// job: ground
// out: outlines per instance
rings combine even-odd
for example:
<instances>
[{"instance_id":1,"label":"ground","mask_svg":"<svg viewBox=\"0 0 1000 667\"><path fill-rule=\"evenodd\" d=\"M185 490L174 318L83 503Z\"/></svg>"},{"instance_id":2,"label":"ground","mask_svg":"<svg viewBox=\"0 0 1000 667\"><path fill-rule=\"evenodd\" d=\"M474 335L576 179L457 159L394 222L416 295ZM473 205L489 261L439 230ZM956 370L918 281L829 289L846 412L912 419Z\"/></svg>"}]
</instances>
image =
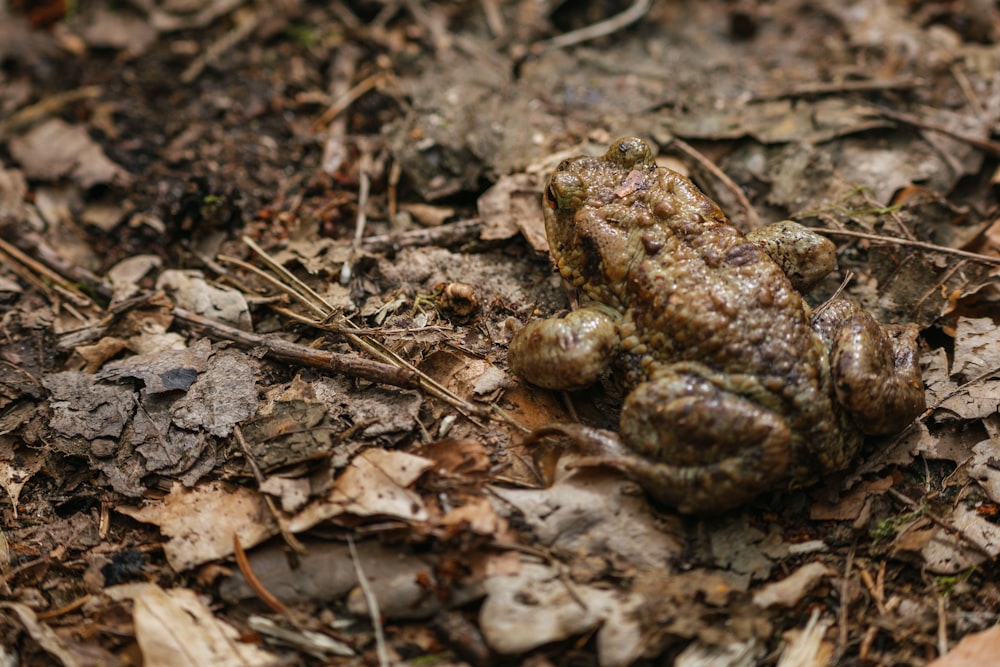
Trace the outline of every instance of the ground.
<instances>
[{"instance_id":1,"label":"ground","mask_svg":"<svg viewBox=\"0 0 1000 667\"><path fill-rule=\"evenodd\" d=\"M0 11L0 629L3 663L24 665L371 664L976 664L997 651L1000 363L996 128L1000 115L1000 10L987 2L607 1L469 0L73 3L9 1ZM837 242L840 269L808 297L817 305L841 288L884 321L918 324L929 410L900 435L867 441L863 458L810 489L773 493L723 516L681 518L608 469L573 467L572 443L525 437L547 423L614 427L621 396L613 381L567 396L532 388L506 371L506 344L523 322L569 309L573 299L551 269L540 219L544 177L563 156L597 153L623 134L647 138L665 163L691 176L745 230L786 217L815 228Z\"/></svg>"}]
</instances>

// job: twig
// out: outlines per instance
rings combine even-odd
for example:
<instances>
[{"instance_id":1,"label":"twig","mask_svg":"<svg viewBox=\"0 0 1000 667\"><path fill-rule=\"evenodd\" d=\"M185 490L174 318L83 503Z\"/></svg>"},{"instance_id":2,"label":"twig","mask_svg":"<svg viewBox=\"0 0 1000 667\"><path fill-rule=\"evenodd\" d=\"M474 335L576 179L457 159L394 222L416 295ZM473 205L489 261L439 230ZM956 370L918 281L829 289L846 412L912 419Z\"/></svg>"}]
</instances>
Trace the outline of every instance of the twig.
<instances>
[{"instance_id":1,"label":"twig","mask_svg":"<svg viewBox=\"0 0 1000 667\"><path fill-rule=\"evenodd\" d=\"M563 48L611 34L637 21L649 11L649 0L636 0L633 5L624 11L607 19L578 30L573 31L545 40L539 41L532 46L531 52L537 54L550 49Z\"/></svg>"},{"instance_id":2,"label":"twig","mask_svg":"<svg viewBox=\"0 0 1000 667\"><path fill-rule=\"evenodd\" d=\"M942 124L927 120L915 115L881 107L873 107L871 110L872 114L924 129L935 131L957 140L962 141L993 155L1000 155L1000 143L986 140L956 131Z\"/></svg>"},{"instance_id":3,"label":"twig","mask_svg":"<svg viewBox=\"0 0 1000 667\"><path fill-rule=\"evenodd\" d=\"M99 97L101 90L100 86L88 86L60 93L47 97L12 114L0 121L0 140L17 130L45 117L56 114L66 106L79 101Z\"/></svg>"},{"instance_id":4,"label":"twig","mask_svg":"<svg viewBox=\"0 0 1000 667\"><path fill-rule=\"evenodd\" d=\"M377 72L356 84L340 96L318 117L312 123L310 129L314 132L319 132L342 113L364 94L373 89L389 78L389 74L385 72Z\"/></svg>"},{"instance_id":5,"label":"twig","mask_svg":"<svg viewBox=\"0 0 1000 667\"><path fill-rule=\"evenodd\" d=\"M336 314L336 309L272 258L249 238L243 237L245 241L269 267L302 291L288 290L292 296L315 312L323 319L320 321L310 320L287 309L272 306L275 311L308 325L344 336L351 345L390 366L395 366L401 371L410 371L418 386L428 393L450 404L471 420L475 421L473 415L483 415L483 410L458 396L371 337L347 333L336 324L328 323Z\"/></svg>"},{"instance_id":6,"label":"twig","mask_svg":"<svg viewBox=\"0 0 1000 667\"><path fill-rule=\"evenodd\" d=\"M850 574L853 568L857 540L852 543L845 562L843 577L840 588L840 607L838 617L838 640L835 652L830 664L836 664L846 650L849 637L850 579Z\"/></svg>"},{"instance_id":7,"label":"twig","mask_svg":"<svg viewBox=\"0 0 1000 667\"><path fill-rule=\"evenodd\" d=\"M31 261L19 260L27 265L35 268L34 259L59 274L58 278L52 274L36 268L34 270L47 276L51 280L68 288L76 288L72 283L83 284L101 296L110 299L112 295L112 288L100 278L91 272L62 258L42 237L11 215L0 213L0 232L9 238L12 244L24 254L18 257L32 257Z\"/></svg>"},{"instance_id":8,"label":"twig","mask_svg":"<svg viewBox=\"0 0 1000 667\"><path fill-rule=\"evenodd\" d=\"M268 508L279 529L284 540L297 554L305 554L307 550L303 544L292 534L285 519L278 510L273 499L270 494L261 492ZM265 481L260 469L243 436L241 429L238 424L234 428L233 433L258 484L258 490Z\"/></svg>"},{"instance_id":9,"label":"twig","mask_svg":"<svg viewBox=\"0 0 1000 667\"><path fill-rule=\"evenodd\" d=\"M4 263L10 266L23 278L29 281L43 293L48 293L48 287L44 282L27 271L20 271L17 267L21 266L49 280L52 284L52 288L57 289L65 298L76 306L82 308L86 308L94 305L90 300L65 278L29 256L4 240L0 238L0 259L4 259Z\"/></svg>"},{"instance_id":10,"label":"twig","mask_svg":"<svg viewBox=\"0 0 1000 667\"><path fill-rule=\"evenodd\" d=\"M395 234L372 235L363 239L362 246L370 252L386 252L406 247L443 246L451 246L472 241L477 239L482 225L481 221L478 217L428 228L421 228Z\"/></svg>"},{"instance_id":11,"label":"twig","mask_svg":"<svg viewBox=\"0 0 1000 667\"><path fill-rule=\"evenodd\" d=\"M288 608L265 587L256 576L251 567L236 531L233 531L233 543L235 560L240 571L249 586L266 605L275 612L284 615L288 615Z\"/></svg>"},{"instance_id":12,"label":"twig","mask_svg":"<svg viewBox=\"0 0 1000 667\"><path fill-rule=\"evenodd\" d=\"M792 86L778 90L765 91L752 97L752 101L758 102L791 97L836 94L848 92L880 91L918 88L928 85L925 80L906 77L882 79L849 80L843 81L808 83Z\"/></svg>"},{"instance_id":13,"label":"twig","mask_svg":"<svg viewBox=\"0 0 1000 667\"><path fill-rule=\"evenodd\" d=\"M59 608L45 611L36 612L36 618L41 621L49 620L70 613L83 606L94 597L90 594L86 594L81 597Z\"/></svg>"},{"instance_id":14,"label":"twig","mask_svg":"<svg viewBox=\"0 0 1000 667\"><path fill-rule=\"evenodd\" d=\"M210 337L229 340L246 347L263 347L276 358L344 374L379 383L406 388L417 388L421 385L417 374L405 369L352 355L319 350L288 342L276 337L247 332L179 308L173 308L174 317L191 325L205 330Z\"/></svg>"},{"instance_id":15,"label":"twig","mask_svg":"<svg viewBox=\"0 0 1000 667\"><path fill-rule=\"evenodd\" d=\"M740 186L733 181L730 177L705 155L677 137L672 137L671 144L690 157L694 159L711 173L731 191L739 206L743 209L748 229L756 229L761 226L761 222L754 208Z\"/></svg>"},{"instance_id":16,"label":"twig","mask_svg":"<svg viewBox=\"0 0 1000 667\"><path fill-rule=\"evenodd\" d=\"M1000 257L994 257L957 249L949 248L930 243L897 237L877 235L868 233L848 230L837 230L817 227L810 230L825 235L844 236L864 239L884 243L917 248L943 254L951 255L964 258L981 263L1000 266Z\"/></svg>"},{"instance_id":17,"label":"twig","mask_svg":"<svg viewBox=\"0 0 1000 667\"><path fill-rule=\"evenodd\" d=\"M372 161L371 150L366 144L362 144L359 165L359 190L358 194L355 232L352 244L352 250L341 269L339 281L342 286L347 286L351 278L353 266L360 252L362 242L367 221L366 212L370 190L370 178L369 173L372 168Z\"/></svg>"},{"instance_id":18,"label":"twig","mask_svg":"<svg viewBox=\"0 0 1000 667\"><path fill-rule=\"evenodd\" d=\"M993 559L994 555L989 552L987 548L961 530L951 525L941 517L938 516L925 508L921 508L919 504L895 489L889 488L888 493L902 503L926 517L945 531L954 535L968 543L971 547L989 560Z\"/></svg>"},{"instance_id":19,"label":"twig","mask_svg":"<svg viewBox=\"0 0 1000 667\"><path fill-rule=\"evenodd\" d=\"M377 655L381 667L389 667L389 658L378 603L361 565L360 560L352 536L347 534L347 542L359 585L364 595L375 634Z\"/></svg>"},{"instance_id":20,"label":"twig","mask_svg":"<svg viewBox=\"0 0 1000 667\"><path fill-rule=\"evenodd\" d=\"M337 172L348 158L347 133L347 119L340 113L357 98L351 96L351 83L355 77L358 63L362 56L360 47L348 41L339 47L330 68L329 79L330 98L336 100L335 107L339 107L342 101L344 106L323 114L326 119L324 124L325 138L321 163L321 171L331 176ZM315 122L312 127L314 132L318 132L322 127ZM365 91L358 90L358 97Z\"/></svg>"},{"instance_id":21,"label":"twig","mask_svg":"<svg viewBox=\"0 0 1000 667\"><path fill-rule=\"evenodd\" d=\"M939 594L937 597L937 640L939 656L945 656L948 652L947 622L946 607L946 599L944 595Z\"/></svg>"},{"instance_id":22,"label":"twig","mask_svg":"<svg viewBox=\"0 0 1000 667\"><path fill-rule=\"evenodd\" d=\"M246 38L271 15L273 11L266 2L262 5L237 14L235 27L210 46L204 53L193 61L179 76L182 83L190 83L199 77L206 67Z\"/></svg>"},{"instance_id":23,"label":"twig","mask_svg":"<svg viewBox=\"0 0 1000 667\"><path fill-rule=\"evenodd\" d=\"M276 273L290 284L301 290L301 294L307 295L312 301L307 300L290 289L289 294L298 296L301 302L322 317L327 317L336 310L332 305L273 258L250 238L245 236L241 239Z\"/></svg>"}]
</instances>

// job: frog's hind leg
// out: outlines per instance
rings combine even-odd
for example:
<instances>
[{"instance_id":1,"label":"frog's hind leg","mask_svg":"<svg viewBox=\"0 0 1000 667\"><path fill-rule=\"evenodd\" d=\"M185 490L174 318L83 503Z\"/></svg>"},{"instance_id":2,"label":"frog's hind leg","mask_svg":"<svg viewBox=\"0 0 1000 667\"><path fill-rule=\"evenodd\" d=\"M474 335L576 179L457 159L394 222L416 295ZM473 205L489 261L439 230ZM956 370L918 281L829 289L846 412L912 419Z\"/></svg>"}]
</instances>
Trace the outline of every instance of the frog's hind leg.
<instances>
[{"instance_id":1,"label":"frog's hind leg","mask_svg":"<svg viewBox=\"0 0 1000 667\"><path fill-rule=\"evenodd\" d=\"M637 457L625 457L605 463L623 471L659 500L685 513L710 513L732 508L767 490L777 488L792 460L792 433L780 415L737 394L728 392L702 377L686 373L668 373L637 386L626 399L621 416L621 436Z\"/></svg>"}]
</instances>

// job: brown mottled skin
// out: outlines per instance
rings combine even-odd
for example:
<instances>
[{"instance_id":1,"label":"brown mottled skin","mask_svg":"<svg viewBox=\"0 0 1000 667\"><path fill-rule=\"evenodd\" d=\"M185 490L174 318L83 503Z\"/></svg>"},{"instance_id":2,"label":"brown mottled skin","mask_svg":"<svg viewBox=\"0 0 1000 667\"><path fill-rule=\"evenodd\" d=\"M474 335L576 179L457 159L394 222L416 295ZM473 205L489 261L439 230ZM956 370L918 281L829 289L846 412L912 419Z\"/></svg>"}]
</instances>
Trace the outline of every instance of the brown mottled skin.
<instances>
[{"instance_id":1,"label":"brown mottled skin","mask_svg":"<svg viewBox=\"0 0 1000 667\"><path fill-rule=\"evenodd\" d=\"M884 327L851 301L838 300L814 314L799 294L836 267L833 243L792 222L780 222L744 236L712 201L681 175L656 165L649 147L638 138L625 138L615 142L603 157L564 160L551 176L543 197L549 246L561 275L578 290L582 307L565 317L531 322L514 337L508 353L511 369L534 384L555 389L574 389L593 383L614 363L629 390L622 409L619 432L627 448L601 457L599 462L621 469L659 500L689 514L730 509L767 490L798 486L846 466L859 449L864 433L891 433L904 427L924 409L924 393L916 358L916 327Z\"/></svg>"}]
</instances>

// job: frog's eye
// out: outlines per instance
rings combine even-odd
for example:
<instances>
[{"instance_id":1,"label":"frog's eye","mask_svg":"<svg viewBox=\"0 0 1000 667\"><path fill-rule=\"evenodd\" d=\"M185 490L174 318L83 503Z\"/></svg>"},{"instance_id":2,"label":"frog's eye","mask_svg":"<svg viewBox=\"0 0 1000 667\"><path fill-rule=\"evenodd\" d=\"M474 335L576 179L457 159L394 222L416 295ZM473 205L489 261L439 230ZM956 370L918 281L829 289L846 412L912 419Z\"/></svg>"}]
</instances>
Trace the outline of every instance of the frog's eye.
<instances>
[{"instance_id":1,"label":"frog's eye","mask_svg":"<svg viewBox=\"0 0 1000 667\"><path fill-rule=\"evenodd\" d=\"M549 184L546 188L544 194L546 203L553 209L556 209L558 206L558 201L556 192L553 185Z\"/></svg>"}]
</instances>

